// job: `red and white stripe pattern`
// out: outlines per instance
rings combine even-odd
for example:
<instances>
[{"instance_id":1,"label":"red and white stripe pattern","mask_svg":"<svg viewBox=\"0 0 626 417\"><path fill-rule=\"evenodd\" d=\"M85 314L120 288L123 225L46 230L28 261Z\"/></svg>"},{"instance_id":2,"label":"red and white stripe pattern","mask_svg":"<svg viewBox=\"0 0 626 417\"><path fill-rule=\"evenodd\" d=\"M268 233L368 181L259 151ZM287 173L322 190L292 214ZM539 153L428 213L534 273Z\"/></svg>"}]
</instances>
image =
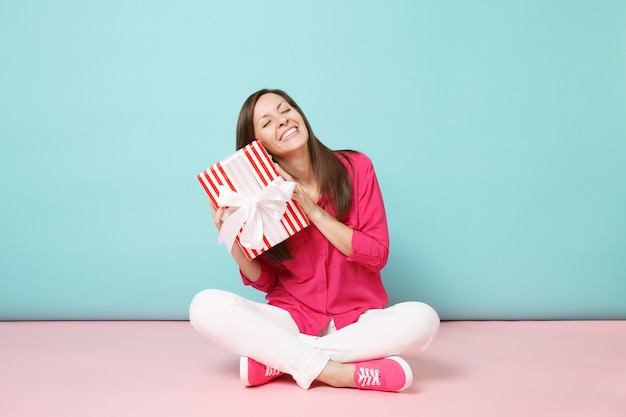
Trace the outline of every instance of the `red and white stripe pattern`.
<instances>
[{"instance_id":1,"label":"red and white stripe pattern","mask_svg":"<svg viewBox=\"0 0 626 417\"><path fill-rule=\"evenodd\" d=\"M226 185L234 192L241 191L254 192L267 186L274 181L283 181L268 153L258 140L256 140L197 175L197 178L207 193L214 207L218 207L219 187ZM270 227L271 230L264 230L264 247L258 250L248 249L240 245L248 259L253 259L268 249L285 240L310 224L308 219L298 204L293 200L289 200L286 204L286 210L280 222L281 227ZM239 244L239 236L237 240Z\"/></svg>"}]
</instances>

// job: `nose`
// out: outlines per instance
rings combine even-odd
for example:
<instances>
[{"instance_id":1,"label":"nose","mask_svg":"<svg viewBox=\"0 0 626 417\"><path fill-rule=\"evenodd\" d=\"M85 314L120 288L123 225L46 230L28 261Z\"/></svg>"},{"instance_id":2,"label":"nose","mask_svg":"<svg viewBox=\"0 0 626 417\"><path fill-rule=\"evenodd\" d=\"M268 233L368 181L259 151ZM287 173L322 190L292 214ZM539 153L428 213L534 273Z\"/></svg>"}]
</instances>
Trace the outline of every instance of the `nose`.
<instances>
[{"instance_id":1,"label":"nose","mask_svg":"<svg viewBox=\"0 0 626 417\"><path fill-rule=\"evenodd\" d=\"M279 126L283 126L283 125L287 124L287 120L286 116L282 115L281 116L278 120L278 124Z\"/></svg>"}]
</instances>

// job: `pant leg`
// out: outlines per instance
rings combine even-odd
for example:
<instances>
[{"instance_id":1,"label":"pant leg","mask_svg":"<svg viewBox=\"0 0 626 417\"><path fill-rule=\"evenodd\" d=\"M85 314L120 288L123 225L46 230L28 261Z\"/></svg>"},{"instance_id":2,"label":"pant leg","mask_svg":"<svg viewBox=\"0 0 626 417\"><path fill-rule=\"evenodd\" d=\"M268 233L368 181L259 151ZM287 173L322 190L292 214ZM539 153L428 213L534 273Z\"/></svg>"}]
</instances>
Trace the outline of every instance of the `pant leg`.
<instances>
[{"instance_id":1,"label":"pant leg","mask_svg":"<svg viewBox=\"0 0 626 417\"><path fill-rule=\"evenodd\" d=\"M325 335L317 337L300 335L305 340L313 347L327 354L333 361L345 363L381 358L396 355L407 358L415 355L426 349L438 331L440 323L437 313L429 305L418 302L404 302L382 309L370 310L362 315L358 321L341 329L332 331Z\"/></svg>"},{"instance_id":2,"label":"pant leg","mask_svg":"<svg viewBox=\"0 0 626 417\"><path fill-rule=\"evenodd\" d=\"M323 369L329 360L328 355L309 345L299 337L299 329L287 311L271 305L251 301L232 293L220 290L210 289L201 292L195 296L190 306L190 322L197 331L217 344L238 355L247 356L261 363L291 375L301 388L307 389Z\"/></svg>"}]
</instances>

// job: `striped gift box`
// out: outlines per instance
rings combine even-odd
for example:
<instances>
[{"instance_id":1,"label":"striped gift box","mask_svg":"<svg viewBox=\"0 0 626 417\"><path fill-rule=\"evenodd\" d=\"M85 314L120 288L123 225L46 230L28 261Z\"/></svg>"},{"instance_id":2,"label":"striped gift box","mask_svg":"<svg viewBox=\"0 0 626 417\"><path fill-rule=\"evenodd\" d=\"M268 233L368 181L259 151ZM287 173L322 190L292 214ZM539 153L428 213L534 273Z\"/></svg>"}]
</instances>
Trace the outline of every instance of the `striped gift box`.
<instances>
[{"instance_id":1,"label":"striped gift box","mask_svg":"<svg viewBox=\"0 0 626 417\"><path fill-rule=\"evenodd\" d=\"M283 181L268 153L259 141L256 140L197 175L199 181L208 195L213 206L219 207L218 200L220 188L226 186L234 192L255 193L276 181ZM285 211L279 222L263 223L263 247L257 249L247 248L242 245L238 235L236 240L248 259L252 260L268 249L285 240L310 224L308 219L298 204L290 198L286 203Z\"/></svg>"}]
</instances>

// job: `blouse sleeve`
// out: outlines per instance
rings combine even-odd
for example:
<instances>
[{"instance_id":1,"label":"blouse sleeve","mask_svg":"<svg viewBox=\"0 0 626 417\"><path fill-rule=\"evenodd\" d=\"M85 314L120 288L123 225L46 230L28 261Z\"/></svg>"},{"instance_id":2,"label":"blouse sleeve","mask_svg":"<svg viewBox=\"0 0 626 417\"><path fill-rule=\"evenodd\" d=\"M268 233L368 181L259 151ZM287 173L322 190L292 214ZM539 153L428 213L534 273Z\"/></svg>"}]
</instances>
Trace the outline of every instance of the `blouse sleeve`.
<instances>
[{"instance_id":1,"label":"blouse sleeve","mask_svg":"<svg viewBox=\"0 0 626 417\"><path fill-rule=\"evenodd\" d=\"M261 275L257 280L253 282L249 280L240 272L241 277L243 282L245 286L251 286L256 289L263 292L269 292L275 285L277 277L276 276L276 272L274 268L272 268L259 258L259 260L261 267Z\"/></svg>"},{"instance_id":2,"label":"blouse sleeve","mask_svg":"<svg viewBox=\"0 0 626 417\"><path fill-rule=\"evenodd\" d=\"M356 158L352 158L352 167L348 166L348 171L352 170L353 188L353 203L347 225L354 229L352 241L352 252L348 260L362 264L372 270L379 271L384 267L388 259L389 249L389 235L385 209L382 195L372 162L365 154L356 154Z\"/></svg>"}]
</instances>

